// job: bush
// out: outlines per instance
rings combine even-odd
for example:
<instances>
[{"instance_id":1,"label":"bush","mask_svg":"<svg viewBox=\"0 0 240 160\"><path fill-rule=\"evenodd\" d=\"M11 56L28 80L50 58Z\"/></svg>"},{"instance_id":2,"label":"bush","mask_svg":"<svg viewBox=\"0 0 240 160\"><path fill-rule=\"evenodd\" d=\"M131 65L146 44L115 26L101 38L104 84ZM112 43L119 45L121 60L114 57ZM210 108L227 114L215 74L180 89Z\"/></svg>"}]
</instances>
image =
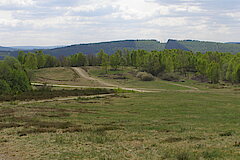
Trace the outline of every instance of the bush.
<instances>
[{"instance_id":1,"label":"bush","mask_svg":"<svg viewBox=\"0 0 240 160\"><path fill-rule=\"evenodd\" d=\"M1 94L10 93L11 89L8 83L4 80L0 80L0 96Z\"/></svg>"},{"instance_id":2,"label":"bush","mask_svg":"<svg viewBox=\"0 0 240 160\"><path fill-rule=\"evenodd\" d=\"M195 80L201 82L206 82L207 83L209 81L207 77L199 73L197 73L190 79Z\"/></svg>"},{"instance_id":3,"label":"bush","mask_svg":"<svg viewBox=\"0 0 240 160\"><path fill-rule=\"evenodd\" d=\"M176 82L180 81L180 76L175 73L162 73L164 74L159 74L158 77L163 80L169 81L173 81Z\"/></svg>"},{"instance_id":4,"label":"bush","mask_svg":"<svg viewBox=\"0 0 240 160\"><path fill-rule=\"evenodd\" d=\"M116 93L116 91L112 89L98 88L85 88L87 89L83 89L65 90L54 90L42 89L25 92L19 94L13 95L8 94L0 95L0 102L7 101L17 101L15 100L24 101L37 100L50 99L58 97L62 97L77 96L87 96L94 95L107 94Z\"/></svg>"},{"instance_id":5,"label":"bush","mask_svg":"<svg viewBox=\"0 0 240 160\"><path fill-rule=\"evenodd\" d=\"M143 81L153 81L154 80L154 76L152 74L145 72L140 72L135 76L138 78Z\"/></svg>"}]
</instances>

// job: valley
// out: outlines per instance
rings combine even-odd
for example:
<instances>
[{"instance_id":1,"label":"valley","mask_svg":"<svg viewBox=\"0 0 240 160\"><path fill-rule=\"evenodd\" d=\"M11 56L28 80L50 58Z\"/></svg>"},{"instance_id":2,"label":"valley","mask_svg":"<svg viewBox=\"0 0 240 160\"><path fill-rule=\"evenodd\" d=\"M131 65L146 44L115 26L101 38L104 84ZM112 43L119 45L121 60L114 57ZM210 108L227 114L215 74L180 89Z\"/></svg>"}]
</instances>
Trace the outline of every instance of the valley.
<instances>
[{"instance_id":1,"label":"valley","mask_svg":"<svg viewBox=\"0 0 240 160\"><path fill-rule=\"evenodd\" d=\"M7 159L82 159L132 159L236 159L240 156L239 149L239 139L240 132L239 128L240 100L240 93L238 89L234 87L222 88L194 81L176 82L170 82L157 79L149 82L142 82L135 77L134 68L123 68L115 71L111 71L106 75L100 67L87 67L83 69L58 67L52 68L34 70L32 82L36 83L59 84L59 86L52 87L53 90L58 90L62 88L69 89L68 85L74 85L72 89L83 86L92 87L110 87L120 86L124 88L142 89L150 92L126 92L122 91L105 96L78 96L71 99L34 102L29 103L11 102L0 104L0 155ZM77 74L79 70L81 73Z\"/></svg>"}]
</instances>

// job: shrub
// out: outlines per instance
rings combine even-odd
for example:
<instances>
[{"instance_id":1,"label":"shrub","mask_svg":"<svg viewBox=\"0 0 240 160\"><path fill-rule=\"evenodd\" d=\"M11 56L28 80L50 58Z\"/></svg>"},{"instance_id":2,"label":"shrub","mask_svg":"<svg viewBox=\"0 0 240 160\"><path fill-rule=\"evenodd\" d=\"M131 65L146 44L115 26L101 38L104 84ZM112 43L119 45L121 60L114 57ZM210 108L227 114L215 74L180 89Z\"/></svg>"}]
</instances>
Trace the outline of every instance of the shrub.
<instances>
[{"instance_id":1,"label":"shrub","mask_svg":"<svg viewBox=\"0 0 240 160\"><path fill-rule=\"evenodd\" d=\"M8 83L4 80L0 80L0 96L1 94L10 93L11 89Z\"/></svg>"},{"instance_id":2,"label":"shrub","mask_svg":"<svg viewBox=\"0 0 240 160\"><path fill-rule=\"evenodd\" d=\"M162 73L164 74L160 74L157 76L163 80L170 81L172 81L176 82L180 81L180 76L175 73Z\"/></svg>"},{"instance_id":3,"label":"shrub","mask_svg":"<svg viewBox=\"0 0 240 160\"><path fill-rule=\"evenodd\" d=\"M43 85L37 86L37 90L40 91L51 91L52 90L52 86L51 85L47 85L45 82Z\"/></svg>"},{"instance_id":4,"label":"shrub","mask_svg":"<svg viewBox=\"0 0 240 160\"><path fill-rule=\"evenodd\" d=\"M135 76L138 78L143 81L153 81L154 80L154 76L152 74L145 72L140 72Z\"/></svg>"},{"instance_id":5,"label":"shrub","mask_svg":"<svg viewBox=\"0 0 240 160\"><path fill-rule=\"evenodd\" d=\"M208 78L205 76L199 73L197 73L190 79L195 80L201 82L208 82Z\"/></svg>"}]
</instances>

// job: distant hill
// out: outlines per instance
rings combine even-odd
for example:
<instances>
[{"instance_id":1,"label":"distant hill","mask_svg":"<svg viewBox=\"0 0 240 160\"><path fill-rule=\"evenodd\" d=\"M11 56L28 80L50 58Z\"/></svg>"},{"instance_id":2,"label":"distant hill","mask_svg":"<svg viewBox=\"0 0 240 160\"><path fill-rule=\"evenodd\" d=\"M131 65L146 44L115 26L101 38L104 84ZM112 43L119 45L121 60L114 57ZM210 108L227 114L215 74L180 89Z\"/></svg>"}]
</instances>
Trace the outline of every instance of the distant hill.
<instances>
[{"instance_id":1,"label":"distant hill","mask_svg":"<svg viewBox=\"0 0 240 160\"><path fill-rule=\"evenodd\" d=\"M12 52L10 51L0 51L0 60L2 60L6 57L4 56L10 56Z\"/></svg>"},{"instance_id":2,"label":"distant hill","mask_svg":"<svg viewBox=\"0 0 240 160\"><path fill-rule=\"evenodd\" d=\"M111 54L112 54L118 50L122 50L125 48L129 50L136 50L141 49L149 51L156 50L164 50L165 46L165 44L155 40L124 40L122 41L118 41L104 42L98 43L80 44L74 45L58 48L46 50L44 50L44 53L52 55L57 56L57 57L62 55L66 56L81 52L85 54L95 54L99 52L102 48L106 53Z\"/></svg>"},{"instance_id":3,"label":"distant hill","mask_svg":"<svg viewBox=\"0 0 240 160\"><path fill-rule=\"evenodd\" d=\"M178 42L180 41L169 39L165 47L165 49L178 49L188 51L192 51L184 45L180 43Z\"/></svg>"},{"instance_id":4,"label":"distant hill","mask_svg":"<svg viewBox=\"0 0 240 160\"><path fill-rule=\"evenodd\" d=\"M240 42L227 42L227 44L240 44Z\"/></svg>"},{"instance_id":5,"label":"distant hill","mask_svg":"<svg viewBox=\"0 0 240 160\"><path fill-rule=\"evenodd\" d=\"M178 41L179 43L183 45L190 50L194 52L199 52L204 53L208 51L211 51L226 52L235 54L240 52L240 44L232 43L225 43L213 42L209 42L193 40L185 40L181 41Z\"/></svg>"},{"instance_id":6,"label":"distant hill","mask_svg":"<svg viewBox=\"0 0 240 160\"><path fill-rule=\"evenodd\" d=\"M81 52L85 54L97 54L102 48L107 54L112 54L118 50L122 50L125 48L129 50L136 50L141 49L149 51L156 50L160 51L166 49L179 49L189 51L205 53L205 52L210 51L227 52L235 54L240 52L240 44L237 42L222 43L216 42L209 42L194 40L173 40L169 39L167 43L161 43L156 40L127 40L115 41L95 43L81 44L77 44L63 47L55 48L49 48L47 49L43 47L34 46L16 47L17 48L22 48L23 51L28 52L34 52L37 50L43 50L44 54L49 54L58 57L62 55L67 56L77 53ZM19 50L14 49L16 48L3 47L1 48L5 51L0 51L0 56L4 57L4 56L8 55L17 56Z\"/></svg>"},{"instance_id":7,"label":"distant hill","mask_svg":"<svg viewBox=\"0 0 240 160\"><path fill-rule=\"evenodd\" d=\"M8 47L4 47L0 46L0 51L16 51L16 49Z\"/></svg>"},{"instance_id":8,"label":"distant hill","mask_svg":"<svg viewBox=\"0 0 240 160\"><path fill-rule=\"evenodd\" d=\"M18 50L34 50L39 49L37 50L42 49L52 49L61 47L65 47L63 46L12 46L11 48Z\"/></svg>"}]
</instances>

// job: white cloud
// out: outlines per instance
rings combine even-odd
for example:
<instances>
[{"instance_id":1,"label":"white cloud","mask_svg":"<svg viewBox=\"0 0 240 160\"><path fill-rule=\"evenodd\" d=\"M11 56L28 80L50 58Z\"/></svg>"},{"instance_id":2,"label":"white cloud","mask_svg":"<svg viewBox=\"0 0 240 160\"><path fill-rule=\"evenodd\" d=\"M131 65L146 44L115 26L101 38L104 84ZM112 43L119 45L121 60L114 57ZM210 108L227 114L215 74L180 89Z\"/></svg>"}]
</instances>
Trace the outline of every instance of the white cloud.
<instances>
[{"instance_id":1,"label":"white cloud","mask_svg":"<svg viewBox=\"0 0 240 160\"><path fill-rule=\"evenodd\" d=\"M0 36L5 37L0 39L0 45L10 44L13 45L57 45L73 43L91 42L122 39L148 38L150 39L154 38L165 41L169 38L186 39L195 39L224 41L239 41L238 36L240 32L239 26L240 16L239 4L239 0L230 0L234 5L229 4L227 0L202 0L200 1L194 0L105 0L29 0L0 0ZM226 3L227 9L224 9L224 2Z\"/></svg>"},{"instance_id":2,"label":"white cloud","mask_svg":"<svg viewBox=\"0 0 240 160\"><path fill-rule=\"evenodd\" d=\"M22 7L31 6L35 4L36 3L32 0L1 0L0 2L0 6L13 6L11 7L15 6L19 6Z\"/></svg>"},{"instance_id":3,"label":"white cloud","mask_svg":"<svg viewBox=\"0 0 240 160\"><path fill-rule=\"evenodd\" d=\"M239 21L240 21L240 11L238 12L234 12L226 13L225 15L235 19Z\"/></svg>"},{"instance_id":4,"label":"white cloud","mask_svg":"<svg viewBox=\"0 0 240 160\"><path fill-rule=\"evenodd\" d=\"M181 26L188 25L188 23L186 19L186 17L160 17L162 18L155 19L147 22L147 24L154 26L159 26L159 27L163 26L167 26L171 27L175 26L176 27Z\"/></svg>"}]
</instances>

